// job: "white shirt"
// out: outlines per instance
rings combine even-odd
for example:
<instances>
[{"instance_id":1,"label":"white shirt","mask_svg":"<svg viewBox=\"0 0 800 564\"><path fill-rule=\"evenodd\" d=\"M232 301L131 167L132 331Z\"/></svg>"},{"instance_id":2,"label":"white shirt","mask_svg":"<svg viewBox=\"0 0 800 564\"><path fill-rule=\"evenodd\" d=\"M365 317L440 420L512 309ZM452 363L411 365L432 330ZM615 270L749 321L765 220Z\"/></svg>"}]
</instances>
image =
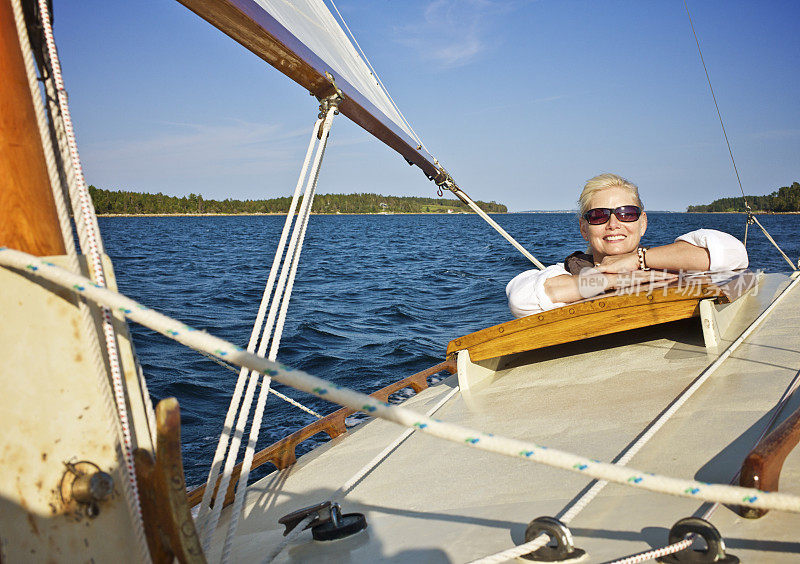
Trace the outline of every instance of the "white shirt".
<instances>
[{"instance_id":1,"label":"white shirt","mask_svg":"<svg viewBox=\"0 0 800 564\"><path fill-rule=\"evenodd\" d=\"M509 282L506 288L506 292L512 314L517 318L564 306L566 303L554 302L547 296L544 285L549 278L569 273L561 262L548 267L543 270L533 269L520 273ZM678 237L675 241L683 241L708 250L710 258L709 272L734 270L747 268L749 263L747 253L742 243L734 237L724 232L708 229L699 229Z\"/></svg>"}]
</instances>

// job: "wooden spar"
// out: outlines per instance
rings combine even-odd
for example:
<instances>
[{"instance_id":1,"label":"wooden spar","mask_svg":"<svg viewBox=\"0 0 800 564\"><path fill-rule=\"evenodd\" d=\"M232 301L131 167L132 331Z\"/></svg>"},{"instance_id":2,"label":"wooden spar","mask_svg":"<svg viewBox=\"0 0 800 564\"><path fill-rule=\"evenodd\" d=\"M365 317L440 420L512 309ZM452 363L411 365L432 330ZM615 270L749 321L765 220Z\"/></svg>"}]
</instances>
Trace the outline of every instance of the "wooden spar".
<instances>
[{"instance_id":1,"label":"wooden spar","mask_svg":"<svg viewBox=\"0 0 800 564\"><path fill-rule=\"evenodd\" d=\"M262 8L252 0L178 0L182 4L306 89L319 99L335 93L334 88L324 75L326 71L336 74L325 63ZM336 85L343 91L345 97L339 108L343 114L381 141L402 155L408 162L416 165L429 177L436 177L439 173L437 167L416 148L416 142L387 119L385 123L376 116L381 112L376 108L342 77L335 76Z\"/></svg>"},{"instance_id":2,"label":"wooden spar","mask_svg":"<svg viewBox=\"0 0 800 564\"><path fill-rule=\"evenodd\" d=\"M51 188L45 157L23 57L17 32L11 0L0 0L0 109L0 246L6 246L39 256L62 255L66 253Z\"/></svg>"}]
</instances>

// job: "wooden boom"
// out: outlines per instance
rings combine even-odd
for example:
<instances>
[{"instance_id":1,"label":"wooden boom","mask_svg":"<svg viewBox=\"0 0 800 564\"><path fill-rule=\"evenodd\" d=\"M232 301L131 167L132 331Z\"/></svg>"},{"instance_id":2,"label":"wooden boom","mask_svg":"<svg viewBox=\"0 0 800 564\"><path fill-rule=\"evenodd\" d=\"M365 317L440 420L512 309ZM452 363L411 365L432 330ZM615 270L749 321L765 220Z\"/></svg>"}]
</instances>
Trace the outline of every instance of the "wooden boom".
<instances>
[{"instance_id":1,"label":"wooden boom","mask_svg":"<svg viewBox=\"0 0 800 564\"><path fill-rule=\"evenodd\" d=\"M430 178L437 177L440 173L436 165L420 152L415 141L388 119L382 120L378 116L383 114L356 89L335 72L312 51L295 37L274 18L253 0L177 0L182 4L271 65L320 99L334 93L335 89L324 73L331 72L335 77L336 84L343 92L345 97L339 108L341 112L358 125L399 153L411 164L415 164Z\"/></svg>"}]
</instances>

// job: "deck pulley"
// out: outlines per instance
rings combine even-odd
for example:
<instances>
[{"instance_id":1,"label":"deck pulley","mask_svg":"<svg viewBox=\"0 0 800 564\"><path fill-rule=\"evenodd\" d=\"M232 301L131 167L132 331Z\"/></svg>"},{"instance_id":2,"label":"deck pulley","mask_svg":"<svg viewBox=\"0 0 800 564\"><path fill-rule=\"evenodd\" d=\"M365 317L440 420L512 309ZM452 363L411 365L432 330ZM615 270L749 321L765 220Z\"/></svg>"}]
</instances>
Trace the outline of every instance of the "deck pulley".
<instances>
[{"instance_id":1,"label":"deck pulley","mask_svg":"<svg viewBox=\"0 0 800 564\"><path fill-rule=\"evenodd\" d=\"M526 555L521 556L520 559L537 562L563 562L577 560L586 555L585 551L574 547L572 536L567 526L555 517L544 516L532 520L525 531L525 543L529 542L544 534L550 536L550 543ZM556 542L556 546L551 546L552 542Z\"/></svg>"},{"instance_id":2,"label":"deck pulley","mask_svg":"<svg viewBox=\"0 0 800 564\"><path fill-rule=\"evenodd\" d=\"M367 524L365 516L360 513L354 513L342 514L340 504L329 501L321 503L298 510L283 517L278 520L279 524L283 524L286 528L283 534L287 535L310 516L314 517L304 528L311 528L314 540L325 541L336 540L350 536L366 528Z\"/></svg>"},{"instance_id":3,"label":"deck pulley","mask_svg":"<svg viewBox=\"0 0 800 564\"><path fill-rule=\"evenodd\" d=\"M692 534L699 536L705 541L706 550L695 550L691 546L679 552L660 558L660 562L676 564L691 564L712 563L739 564L739 559L735 556L725 553L724 541L718 530L709 522L697 517L690 517L679 520L670 530L668 541L670 545L680 542Z\"/></svg>"}]
</instances>

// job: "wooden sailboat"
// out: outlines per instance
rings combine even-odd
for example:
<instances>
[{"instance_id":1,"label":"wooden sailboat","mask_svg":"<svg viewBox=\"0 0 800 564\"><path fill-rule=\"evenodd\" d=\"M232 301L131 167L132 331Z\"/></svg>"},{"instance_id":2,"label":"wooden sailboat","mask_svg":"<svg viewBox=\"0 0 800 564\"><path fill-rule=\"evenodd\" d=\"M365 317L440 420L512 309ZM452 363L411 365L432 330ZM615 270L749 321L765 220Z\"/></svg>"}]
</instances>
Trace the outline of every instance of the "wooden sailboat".
<instances>
[{"instance_id":1,"label":"wooden sailboat","mask_svg":"<svg viewBox=\"0 0 800 564\"><path fill-rule=\"evenodd\" d=\"M708 544L702 556L689 549L673 556L683 561L795 561L800 551L798 514L774 511L755 521L753 508L720 507L703 523L683 519L707 514L709 506L688 497L673 497L612 484L603 489L585 475L471 449L418 432L402 437L400 428L379 418L345 433L341 411L260 455L279 469L248 487L237 535L228 547L222 525L204 552L189 509L203 491L186 494L180 458L178 407L167 399L153 411L126 327L122 310L112 317L115 349L104 349L104 313L99 307L25 269L0 267L2 379L7 391L0 403L7 430L0 444L3 471L0 475L0 553L3 562L61 560L216 561L225 553L238 562L262 561L269 552L278 561L467 561L504 550L547 533L557 546L541 548L528 559L547 561L606 561L660 547L694 532ZM768 275L739 284L696 283L691 294L674 287L627 296L604 296L453 339L444 363L378 392L382 402L394 391L410 385L419 393L403 405L451 423L681 478L727 484L742 467L742 485L800 495L800 456L793 448L800 438L800 398L788 393L779 411L775 407L797 374L800 345L796 323L800 291L788 276ZM0 171L2 175L0 245L38 256L81 275L92 272L84 256L70 263L48 161L47 136L40 135L40 125L11 0L0 0L0 72L5 79L0 90ZM418 146L401 125L315 54L259 2L251 0L186 0L182 2L323 100L338 95L339 110L463 198L446 171ZM311 516L316 527L335 521L329 500L366 517L367 528L334 542L315 540L307 530L282 547L284 528ZM699 376L705 382L628 461L626 454ZM295 461L294 445L321 430L336 438ZM429 374L444 370L454 374L435 387L426 385ZM116 289L110 262L104 258L105 287ZM222 510L220 526L237 516L230 506ZM597 488L590 504L585 494Z\"/></svg>"}]
</instances>

